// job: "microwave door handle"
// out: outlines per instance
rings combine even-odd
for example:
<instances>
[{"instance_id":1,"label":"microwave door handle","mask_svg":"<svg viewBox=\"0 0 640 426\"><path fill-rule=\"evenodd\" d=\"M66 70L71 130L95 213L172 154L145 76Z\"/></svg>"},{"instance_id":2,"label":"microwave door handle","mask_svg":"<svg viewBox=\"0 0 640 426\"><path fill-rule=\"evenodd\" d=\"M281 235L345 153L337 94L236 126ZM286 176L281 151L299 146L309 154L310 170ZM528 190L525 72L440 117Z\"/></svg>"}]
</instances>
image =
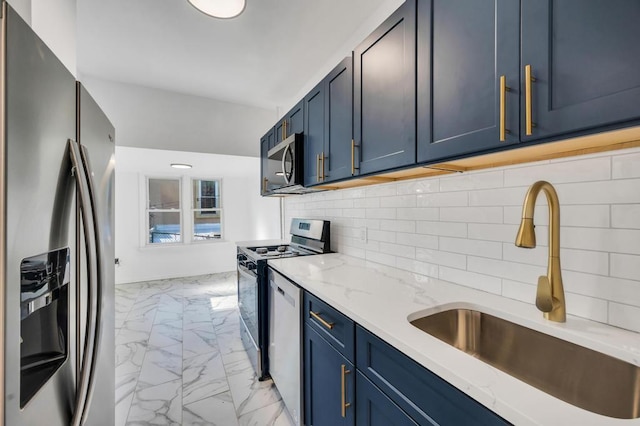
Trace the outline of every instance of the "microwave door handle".
<instances>
[{"instance_id":1,"label":"microwave door handle","mask_svg":"<svg viewBox=\"0 0 640 426\"><path fill-rule=\"evenodd\" d=\"M94 361L95 335L93 331L96 327L96 314L97 302L96 293L92 288L98 280L98 263L96 259L97 245L95 230L94 216L92 212L92 203L88 180L82 158L79 145L76 141L69 140L69 148L72 165L72 172L75 178L80 207L85 239L86 254L88 263L87 270L89 289L88 295L89 301L87 308L87 320L85 340L81 366L76 393L74 410L71 422L71 426L82 426L86 420L85 407L89 397L91 384L90 375L91 365Z\"/></svg>"},{"instance_id":2,"label":"microwave door handle","mask_svg":"<svg viewBox=\"0 0 640 426\"><path fill-rule=\"evenodd\" d=\"M287 145L283 153L282 160L281 159L282 165L282 171L285 182L288 186L291 182L291 178L293 177L293 172L289 175L287 174L286 169L286 160L288 152L292 157L291 150L291 144L290 144L288 145ZM293 158L292 161L293 163Z\"/></svg>"}]
</instances>

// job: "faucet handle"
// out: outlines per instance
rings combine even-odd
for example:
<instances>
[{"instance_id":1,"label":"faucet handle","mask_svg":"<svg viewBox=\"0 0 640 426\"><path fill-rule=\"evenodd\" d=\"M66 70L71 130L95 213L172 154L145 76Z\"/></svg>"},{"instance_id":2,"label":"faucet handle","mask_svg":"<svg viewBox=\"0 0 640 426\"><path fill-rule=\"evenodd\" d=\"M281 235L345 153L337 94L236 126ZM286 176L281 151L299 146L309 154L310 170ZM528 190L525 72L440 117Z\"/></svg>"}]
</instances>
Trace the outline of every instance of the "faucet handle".
<instances>
[{"instance_id":1,"label":"faucet handle","mask_svg":"<svg viewBox=\"0 0 640 426\"><path fill-rule=\"evenodd\" d=\"M553 309L553 302L552 289L551 284L547 276L540 276L538 280L536 298L536 305L539 310L543 312L551 312Z\"/></svg>"}]
</instances>

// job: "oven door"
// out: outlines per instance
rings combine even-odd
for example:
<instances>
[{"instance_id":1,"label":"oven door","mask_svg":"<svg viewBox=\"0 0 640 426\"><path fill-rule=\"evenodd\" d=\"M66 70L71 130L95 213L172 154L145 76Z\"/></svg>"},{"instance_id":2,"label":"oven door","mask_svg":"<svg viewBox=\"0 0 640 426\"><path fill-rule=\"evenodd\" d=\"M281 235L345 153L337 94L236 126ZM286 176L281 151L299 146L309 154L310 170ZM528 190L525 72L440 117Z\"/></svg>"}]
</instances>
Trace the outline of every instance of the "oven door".
<instances>
[{"instance_id":1,"label":"oven door","mask_svg":"<svg viewBox=\"0 0 640 426\"><path fill-rule=\"evenodd\" d=\"M238 304L240 315L251 337L256 345L259 343L258 324L258 314L259 316L258 297L259 283L257 271L257 266L255 262L250 260L242 260L238 259Z\"/></svg>"}]
</instances>

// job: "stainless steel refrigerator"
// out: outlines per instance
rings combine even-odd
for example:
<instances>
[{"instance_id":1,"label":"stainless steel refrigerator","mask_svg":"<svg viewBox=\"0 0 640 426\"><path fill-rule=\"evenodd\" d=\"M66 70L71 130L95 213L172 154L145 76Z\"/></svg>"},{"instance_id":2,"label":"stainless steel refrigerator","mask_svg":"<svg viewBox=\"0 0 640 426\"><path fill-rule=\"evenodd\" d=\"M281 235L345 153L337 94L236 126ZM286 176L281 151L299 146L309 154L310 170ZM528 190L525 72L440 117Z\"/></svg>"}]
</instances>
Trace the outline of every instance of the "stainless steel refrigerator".
<instances>
[{"instance_id":1,"label":"stainless steel refrigerator","mask_svg":"<svg viewBox=\"0 0 640 426\"><path fill-rule=\"evenodd\" d=\"M10 6L3 1L0 22L0 351L0 423L7 425L112 425L114 421L114 164L114 128L91 96Z\"/></svg>"}]
</instances>

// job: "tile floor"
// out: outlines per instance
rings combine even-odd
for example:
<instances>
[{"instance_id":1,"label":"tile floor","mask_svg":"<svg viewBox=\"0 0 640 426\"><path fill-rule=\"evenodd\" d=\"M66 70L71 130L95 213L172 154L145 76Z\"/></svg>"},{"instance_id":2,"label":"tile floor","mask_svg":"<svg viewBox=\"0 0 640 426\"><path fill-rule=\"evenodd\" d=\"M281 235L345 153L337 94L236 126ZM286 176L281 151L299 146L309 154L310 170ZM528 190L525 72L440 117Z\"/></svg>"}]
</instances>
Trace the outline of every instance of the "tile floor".
<instances>
[{"instance_id":1,"label":"tile floor","mask_svg":"<svg viewBox=\"0 0 640 426\"><path fill-rule=\"evenodd\" d=\"M236 289L236 272L203 276L116 285L116 426L125 425L256 425L289 426L293 424L284 407L279 394L271 381L258 382L240 339Z\"/></svg>"}]
</instances>

